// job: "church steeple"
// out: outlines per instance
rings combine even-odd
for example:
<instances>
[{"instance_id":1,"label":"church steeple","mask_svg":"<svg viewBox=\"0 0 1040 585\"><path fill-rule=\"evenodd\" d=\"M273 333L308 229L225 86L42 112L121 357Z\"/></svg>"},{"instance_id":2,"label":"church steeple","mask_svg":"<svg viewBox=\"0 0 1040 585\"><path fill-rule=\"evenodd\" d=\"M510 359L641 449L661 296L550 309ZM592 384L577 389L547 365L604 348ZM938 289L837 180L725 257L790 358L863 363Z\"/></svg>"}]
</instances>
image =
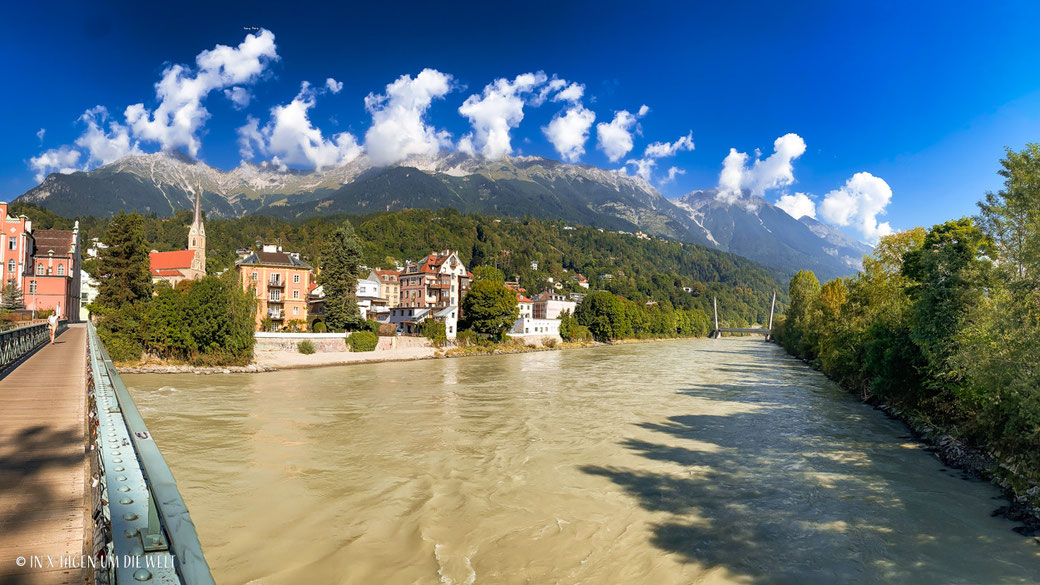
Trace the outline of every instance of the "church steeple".
<instances>
[{"instance_id":1,"label":"church steeple","mask_svg":"<svg viewBox=\"0 0 1040 585\"><path fill-rule=\"evenodd\" d=\"M206 259L205 255L206 245L206 238L201 209L201 199L202 189L200 184L195 193L194 215L193 221L189 230L188 239L188 250L193 250L195 253L192 263L192 269L197 270L204 276L205 272Z\"/></svg>"}]
</instances>

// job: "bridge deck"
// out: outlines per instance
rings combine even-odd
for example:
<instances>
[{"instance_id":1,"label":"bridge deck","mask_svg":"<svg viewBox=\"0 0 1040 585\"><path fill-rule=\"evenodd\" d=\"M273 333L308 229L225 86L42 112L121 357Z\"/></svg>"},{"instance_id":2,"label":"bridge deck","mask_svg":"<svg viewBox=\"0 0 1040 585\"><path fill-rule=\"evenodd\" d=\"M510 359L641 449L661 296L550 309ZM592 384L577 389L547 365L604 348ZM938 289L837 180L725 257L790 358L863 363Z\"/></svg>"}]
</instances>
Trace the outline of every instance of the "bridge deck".
<instances>
[{"instance_id":1,"label":"bridge deck","mask_svg":"<svg viewBox=\"0 0 1040 585\"><path fill-rule=\"evenodd\" d=\"M721 328L715 331L718 333L743 333L767 335L771 335L771 330L763 328Z\"/></svg>"},{"instance_id":2,"label":"bridge deck","mask_svg":"<svg viewBox=\"0 0 1040 585\"><path fill-rule=\"evenodd\" d=\"M86 496L85 477L88 469L85 448L85 392L86 328L81 324L73 325L56 339L56 343L42 348L0 380L0 582L21 584L84 583L84 571L59 565L58 556L75 557L78 564L84 551L85 529L89 506ZM38 555L44 566L17 566L16 557ZM48 566L46 554L54 558L54 567Z\"/></svg>"}]
</instances>

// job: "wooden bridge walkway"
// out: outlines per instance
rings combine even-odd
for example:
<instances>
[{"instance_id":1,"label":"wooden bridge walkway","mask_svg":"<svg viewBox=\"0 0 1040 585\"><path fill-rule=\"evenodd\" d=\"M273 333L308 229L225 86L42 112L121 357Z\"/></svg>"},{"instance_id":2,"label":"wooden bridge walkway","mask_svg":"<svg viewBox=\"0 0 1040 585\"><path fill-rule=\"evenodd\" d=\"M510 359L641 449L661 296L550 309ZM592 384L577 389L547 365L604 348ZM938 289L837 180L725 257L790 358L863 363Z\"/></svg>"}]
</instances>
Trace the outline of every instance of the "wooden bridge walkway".
<instances>
[{"instance_id":1,"label":"wooden bridge walkway","mask_svg":"<svg viewBox=\"0 0 1040 585\"><path fill-rule=\"evenodd\" d=\"M86 329L84 324L74 324L57 338L55 344L43 347L0 380L0 583L26 585L86 582L83 569L60 566L59 557L81 561L84 552L85 532L90 508L86 480L89 470L86 451L85 396ZM30 567L33 554L41 560L43 566ZM17 557L26 557L25 566L18 567ZM54 560L54 566L49 566L47 554Z\"/></svg>"}]
</instances>

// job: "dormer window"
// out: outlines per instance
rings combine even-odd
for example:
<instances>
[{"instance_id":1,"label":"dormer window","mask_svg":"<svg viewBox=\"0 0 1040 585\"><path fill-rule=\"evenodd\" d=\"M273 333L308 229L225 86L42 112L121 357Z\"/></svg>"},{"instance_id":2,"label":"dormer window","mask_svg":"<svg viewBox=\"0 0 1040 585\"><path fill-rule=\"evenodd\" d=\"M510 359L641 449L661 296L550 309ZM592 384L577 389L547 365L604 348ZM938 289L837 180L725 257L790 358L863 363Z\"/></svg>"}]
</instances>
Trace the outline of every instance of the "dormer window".
<instances>
[{"instance_id":1,"label":"dormer window","mask_svg":"<svg viewBox=\"0 0 1040 585\"><path fill-rule=\"evenodd\" d=\"M45 273L45 267L43 263L38 263L37 268L37 275L44 275Z\"/></svg>"},{"instance_id":2,"label":"dormer window","mask_svg":"<svg viewBox=\"0 0 1040 585\"><path fill-rule=\"evenodd\" d=\"M60 276L64 276L65 274L65 265L63 264L59 264L57 268L57 275Z\"/></svg>"}]
</instances>

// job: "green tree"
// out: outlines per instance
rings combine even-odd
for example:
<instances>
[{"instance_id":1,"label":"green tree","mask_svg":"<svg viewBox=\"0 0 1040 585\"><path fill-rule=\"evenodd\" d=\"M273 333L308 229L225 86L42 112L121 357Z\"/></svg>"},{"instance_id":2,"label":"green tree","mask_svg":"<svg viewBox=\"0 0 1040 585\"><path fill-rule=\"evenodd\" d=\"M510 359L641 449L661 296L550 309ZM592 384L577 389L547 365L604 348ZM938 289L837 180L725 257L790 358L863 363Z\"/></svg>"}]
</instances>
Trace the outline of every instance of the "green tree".
<instances>
[{"instance_id":1,"label":"green tree","mask_svg":"<svg viewBox=\"0 0 1040 585\"><path fill-rule=\"evenodd\" d=\"M0 296L0 311L5 312L9 312L17 310L21 310L25 308L24 301L20 289L13 281L9 281L4 287Z\"/></svg>"},{"instance_id":2,"label":"green tree","mask_svg":"<svg viewBox=\"0 0 1040 585\"><path fill-rule=\"evenodd\" d=\"M107 247L100 250L96 278L99 282L96 304L104 308L115 309L140 301L147 300L152 295L152 285L149 264L149 249L145 240L142 216L136 213L126 214L122 212L109 221L103 240Z\"/></svg>"},{"instance_id":3,"label":"green tree","mask_svg":"<svg viewBox=\"0 0 1040 585\"><path fill-rule=\"evenodd\" d=\"M913 304L913 323L910 336L920 348L927 362L930 376L938 386L959 380L961 376L954 369L950 359L957 350L962 332L980 306L992 281L992 264L990 259L996 254L992 240L976 226L970 217L934 226L928 233L921 248L909 252L904 260L903 273L915 283L909 290Z\"/></svg>"},{"instance_id":4,"label":"green tree","mask_svg":"<svg viewBox=\"0 0 1040 585\"><path fill-rule=\"evenodd\" d=\"M617 296L606 291L596 291L587 295L575 311L575 317L580 325L587 327L595 339L602 341L607 341L624 337L626 332L631 330L626 321L625 307Z\"/></svg>"},{"instance_id":5,"label":"green tree","mask_svg":"<svg viewBox=\"0 0 1040 585\"><path fill-rule=\"evenodd\" d=\"M519 314L516 292L506 288L502 282L488 279L475 280L468 292L463 298L461 307L464 326L480 334L486 335L494 339L503 339L506 333L517 319Z\"/></svg>"},{"instance_id":6,"label":"green tree","mask_svg":"<svg viewBox=\"0 0 1040 585\"><path fill-rule=\"evenodd\" d=\"M326 238L322 246L317 281L323 288L325 305L325 321L328 328L334 330L354 330L364 325L356 299L357 275L361 262L361 245L350 223L345 223Z\"/></svg>"},{"instance_id":7,"label":"green tree","mask_svg":"<svg viewBox=\"0 0 1040 585\"><path fill-rule=\"evenodd\" d=\"M197 347L185 321L184 295L164 281L155 287L156 293L153 299L145 305L147 309L142 327L145 350L160 358L178 358L185 359L196 351Z\"/></svg>"},{"instance_id":8,"label":"green tree","mask_svg":"<svg viewBox=\"0 0 1040 585\"><path fill-rule=\"evenodd\" d=\"M486 279L501 282L505 282L505 275L501 270L493 266L485 265L477 266L471 270L476 280Z\"/></svg>"},{"instance_id":9,"label":"green tree","mask_svg":"<svg viewBox=\"0 0 1040 585\"><path fill-rule=\"evenodd\" d=\"M785 316L784 325L784 334L780 341L789 352L812 361L815 357L816 339L815 333L811 328L817 308L817 298L820 292L821 285L813 272L802 270L795 274L792 278L789 285L789 294L791 301Z\"/></svg>"},{"instance_id":10,"label":"green tree","mask_svg":"<svg viewBox=\"0 0 1040 585\"><path fill-rule=\"evenodd\" d=\"M978 218L978 226L992 238L1002 257L1002 266L1009 268L1013 279L1030 283L1032 288L1036 288L1040 282L1040 144L1030 142L1020 153L1007 148L998 174L1004 178L1004 188L996 193L987 192L983 201L979 202L980 214Z\"/></svg>"}]
</instances>

